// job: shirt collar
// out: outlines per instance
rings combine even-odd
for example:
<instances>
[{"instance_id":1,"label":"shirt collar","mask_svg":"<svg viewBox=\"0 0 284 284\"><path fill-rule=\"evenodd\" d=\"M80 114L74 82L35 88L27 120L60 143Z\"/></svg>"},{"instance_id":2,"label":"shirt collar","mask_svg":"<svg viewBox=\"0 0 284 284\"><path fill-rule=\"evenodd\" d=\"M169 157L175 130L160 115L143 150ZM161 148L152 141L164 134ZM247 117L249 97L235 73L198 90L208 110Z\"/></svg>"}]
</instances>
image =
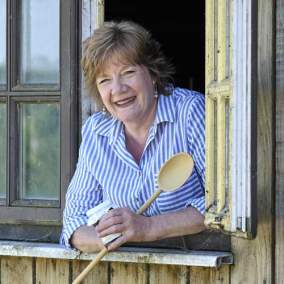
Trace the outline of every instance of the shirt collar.
<instances>
[{"instance_id":1,"label":"shirt collar","mask_svg":"<svg viewBox=\"0 0 284 284\"><path fill-rule=\"evenodd\" d=\"M176 119L176 104L173 95L166 96L162 95L160 95L158 99L158 103L156 115L155 124L158 124L164 122L174 122Z\"/></svg>"},{"instance_id":2,"label":"shirt collar","mask_svg":"<svg viewBox=\"0 0 284 284\"><path fill-rule=\"evenodd\" d=\"M105 136L109 138L109 142L110 144L114 142L117 139L121 132L122 128L122 123L118 120L110 116L103 114L101 114L101 118L93 127L93 129L97 135Z\"/></svg>"}]
</instances>

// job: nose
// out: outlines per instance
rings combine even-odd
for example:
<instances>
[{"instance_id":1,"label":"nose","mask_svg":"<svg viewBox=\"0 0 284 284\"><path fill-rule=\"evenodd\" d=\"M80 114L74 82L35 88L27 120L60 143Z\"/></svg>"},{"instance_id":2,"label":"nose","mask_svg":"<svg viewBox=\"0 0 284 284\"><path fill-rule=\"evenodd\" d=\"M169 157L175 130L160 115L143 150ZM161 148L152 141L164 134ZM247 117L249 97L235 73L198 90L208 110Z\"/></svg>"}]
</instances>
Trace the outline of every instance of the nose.
<instances>
[{"instance_id":1,"label":"nose","mask_svg":"<svg viewBox=\"0 0 284 284\"><path fill-rule=\"evenodd\" d=\"M127 88L127 86L120 78L116 78L118 79L113 80L112 84L112 88L111 91L112 95L118 95L122 93L126 92Z\"/></svg>"}]
</instances>

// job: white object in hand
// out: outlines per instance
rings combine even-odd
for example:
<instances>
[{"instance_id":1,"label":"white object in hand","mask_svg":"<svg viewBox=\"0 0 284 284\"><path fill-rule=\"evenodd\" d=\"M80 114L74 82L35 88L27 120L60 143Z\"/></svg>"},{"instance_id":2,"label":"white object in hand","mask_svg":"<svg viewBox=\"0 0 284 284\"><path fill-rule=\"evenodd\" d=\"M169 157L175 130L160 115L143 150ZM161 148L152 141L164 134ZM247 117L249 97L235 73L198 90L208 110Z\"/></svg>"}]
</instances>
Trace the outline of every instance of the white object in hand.
<instances>
[{"instance_id":1,"label":"white object in hand","mask_svg":"<svg viewBox=\"0 0 284 284\"><path fill-rule=\"evenodd\" d=\"M101 238L102 241L104 245L106 245L119 237L123 235L120 233L113 233L115 234L111 234Z\"/></svg>"},{"instance_id":2,"label":"white object in hand","mask_svg":"<svg viewBox=\"0 0 284 284\"><path fill-rule=\"evenodd\" d=\"M108 200L106 200L95 207L87 211L86 214L88 216L88 220L87 225L90 226L97 224L100 219L110 210L114 208L114 205ZM102 238L101 239L104 245L105 245L109 243L122 235L121 233L114 233L116 234L111 234L106 236Z\"/></svg>"},{"instance_id":3,"label":"white object in hand","mask_svg":"<svg viewBox=\"0 0 284 284\"><path fill-rule=\"evenodd\" d=\"M90 226L96 224L103 216L106 213L113 208L114 208L113 204L108 200L105 200L105 201L101 203L95 207L87 211L86 214L88 218L88 225Z\"/></svg>"}]
</instances>

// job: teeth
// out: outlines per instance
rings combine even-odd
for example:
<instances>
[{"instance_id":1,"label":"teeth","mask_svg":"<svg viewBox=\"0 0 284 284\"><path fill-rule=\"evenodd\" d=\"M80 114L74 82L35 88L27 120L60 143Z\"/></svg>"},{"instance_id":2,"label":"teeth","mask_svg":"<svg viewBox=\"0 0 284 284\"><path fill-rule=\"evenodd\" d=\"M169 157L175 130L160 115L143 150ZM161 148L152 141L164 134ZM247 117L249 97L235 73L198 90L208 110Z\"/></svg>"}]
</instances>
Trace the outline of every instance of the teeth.
<instances>
[{"instance_id":1,"label":"teeth","mask_svg":"<svg viewBox=\"0 0 284 284\"><path fill-rule=\"evenodd\" d=\"M117 105L123 105L128 103L134 100L136 98L132 97L130 98L129 98L122 100L116 102Z\"/></svg>"}]
</instances>

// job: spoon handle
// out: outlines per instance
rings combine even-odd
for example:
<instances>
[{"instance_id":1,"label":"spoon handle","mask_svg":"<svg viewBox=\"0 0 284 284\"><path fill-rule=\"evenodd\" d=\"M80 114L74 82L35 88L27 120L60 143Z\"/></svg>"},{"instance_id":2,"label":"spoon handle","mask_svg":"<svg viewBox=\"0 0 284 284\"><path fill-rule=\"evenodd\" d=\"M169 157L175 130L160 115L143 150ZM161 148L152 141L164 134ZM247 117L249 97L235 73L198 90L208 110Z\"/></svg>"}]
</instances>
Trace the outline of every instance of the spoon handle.
<instances>
[{"instance_id":1,"label":"spoon handle","mask_svg":"<svg viewBox=\"0 0 284 284\"><path fill-rule=\"evenodd\" d=\"M97 255L95 259L91 261L88 265L78 276L72 283L73 284L77 284L81 283L86 276L99 261L109 252L105 246Z\"/></svg>"},{"instance_id":2,"label":"spoon handle","mask_svg":"<svg viewBox=\"0 0 284 284\"><path fill-rule=\"evenodd\" d=\"M94 260L92 260L89 264L79 275L72 283L72 284L76 284L81 283L81 282L95 265L106 255L108 251L106 247L99 252ZM161 189L156 190L154 193L137 212L137 214L141 214L145 212L145 211L151 204L159 195L162 191Z\"/></svg>"},{"instance_id":3,"label":"spoon handle","mask_svg":"<svg viewBox=\"0 0 284 284\"><path fill-rule=\"evenodd\" d=\"M158 190L154 192L152 196L148 199L142 207L139 207L141 208L137 211L137 215L138 213L139 215L145 212L147 209L151 204L159 195L162 191L163 190L159 189Z\"/></svg>"}]
</instances>

